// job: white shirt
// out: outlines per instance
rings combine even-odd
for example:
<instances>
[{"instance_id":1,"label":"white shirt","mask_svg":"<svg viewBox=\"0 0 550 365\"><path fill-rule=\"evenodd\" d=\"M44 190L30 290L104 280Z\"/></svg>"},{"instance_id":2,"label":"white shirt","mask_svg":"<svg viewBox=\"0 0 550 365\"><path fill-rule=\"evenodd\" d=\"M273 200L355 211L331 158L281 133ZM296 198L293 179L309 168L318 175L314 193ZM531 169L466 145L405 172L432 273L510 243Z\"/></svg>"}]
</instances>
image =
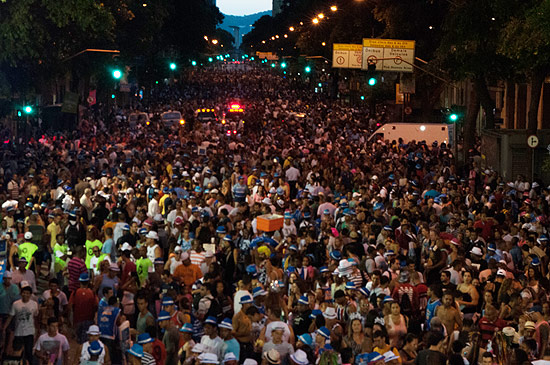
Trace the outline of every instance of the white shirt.
<instances>
[{"instance_id":1,"label":"white shirt","mask_svg":"<svg viewBox=\"0 0 550 365\"><path fill-rule=\"evenodd\" d=\"M59 308L60 312L62 312L64 306L68 305L68 302L67 297L65 293L61 291L58 291L58 295L56 297L58 298L59 302ZM49 289L43 292L43 296L44 300L47 300L51 295L51 290Z\"/></svg>"},{"instance_id":2,"label":"white shirt","mask_svg":"<svg viewBox=\"0 0 550 365\"><path fill-rule=\"evenodd\" d=\"M45 351L51 355L56 354L56 364L60 365L63 364L63 353L69 350L69 344L67 339L63 334L57 333L54 337L50 337L48 333L45 333L39 337L35 345L34 349L37 351Z\"/></svg>"},{"instance_id":3,"label":"white shirt","mask_svg":"<svg viewBox=\"0 0 550 365\"><path fill-rule=\"evenodd\" d=\"M35 331L34 319L38 314L38 305L36 301L30 300L25 304L21 298L13 303L10 311L9 315L15 317L15 336L25 336L34 335Z\"/></svg>"},{"instance_id":4,"label":"white shirt","mask_svg":"<svg viewBox=\"0 0 550 365\"><path fill-rule=\"evenodd\" d=\"M201 343L204 347L204 353L212 353L217 355L219 359L223 359L223 353L222 353L224 342L221 338L217 336L213 339L210 338L210 336L204 335L201 339Z\"/></svg>"},{"instance_id":5,"label":"white shirt","mask_svg":"<svg viewBox=\"0 0 550 365\"><path fill-rule=\"evenodd\" d=\"M295 181L298 179L300 175L300 171L296 168L294 166L290 166L292 167L288 168L285 174L286 177L289 182L294 181Z\"/></svg>"},{"instance_id":6,"label":"white shirt","mask_svg":"<svg viewBox=\"0 0 550 365\"><path fill-rule=\"evenodd\" d=\"M153 198L149 203L148 206L148 216L151 217L151 218L160 213L160 209L159 204L157 200Z\"/></svg>"}]
</instances>

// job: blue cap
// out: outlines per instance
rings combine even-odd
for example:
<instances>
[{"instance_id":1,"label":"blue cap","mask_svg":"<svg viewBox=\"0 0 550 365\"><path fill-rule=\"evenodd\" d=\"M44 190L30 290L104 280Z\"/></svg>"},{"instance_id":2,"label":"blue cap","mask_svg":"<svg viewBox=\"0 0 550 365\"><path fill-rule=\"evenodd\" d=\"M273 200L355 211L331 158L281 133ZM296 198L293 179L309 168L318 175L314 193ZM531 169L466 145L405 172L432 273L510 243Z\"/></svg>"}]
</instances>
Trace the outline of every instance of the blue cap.
<instances>
[{"instance_id":1,"label":"blue cap","mask_svg":"<svg viewBox=\"0 0 550 365\"><path fill-rule=\"evenodd\" d=\"M304 295L303 295L299 298L298 303L298 304L309 305L309 300L308 296Z\"/></svg>"},{"instance_id":2,"label":"blue cap","mask_svg":"<svg viewBox=\"0 0 550 365\"><path fill-rule=\"evenodd\" d=\"M346 283L345 288L351 290L355 290L356 288L355 283L351 281L350 281Z\"/></svg>"},{"instance_id":3,"label":"blue cap","mask_svg":"<svg viewBox=\"0 0 550 365\"><path fill-rule=\"evenodd\" d=\"M161 310L158 316L157 321L159 321L170 320L171 318L170 314L166 311L165 310Z\"/></svg>"},{"instance_id":4,"label":"blue cap","mask_svg":"<svg viewBox=\"0 0 550 365\"><path fill-rule=\"evenodd\" d=\"M253 303L253 298L249 295L245 295L240 298L239 304L249 304Z\"/></svg>"},{"instance_id":5,"label":"blue cap","mask_svg":"<svg viewBox=\"0 0 550 365\"><path fill-rule=\"evenodd\" d=\"M25 205L27 207L33 208L33 203L31 202L26 202Z\"/></svg>"},{"instance_id":6,"label":"blue cap","mask_svg":"<svg viewBox=\"0 0 550 365\"><path fill-rule=\"evenodd\" d=\"M539 258L538 257L534 257L531 262L531 265L534 266L539 266L540 264L541 263Z\"/></svg>"},{"instance_id":7,"label":"blue cap","mask_svg":"<svg viewBox=\"0 0 550 365\"><path fill-rule=\"evenodd\" d=\"M316 333L327 339L330 339L330 331L327 327L323 326L316 331Z\"/></svg>"},{"instance_id":8,"label":"blue cap","mask_svg":"<svg viewBox=\"0 0 550 365\"><path fill-rule=\"evenodd\" d=\"M225 318L219 325L218 327L221 328L228 329L232 331L233 330L232 321L230 318Z\"/></svg>"},{"instance_id":9,"label":"blue cap","mask_svg":"<svg viewBox=\"0 0 550 365\"><path fill-rule=\"evenodd\" d=\"M488 250L491 251L496 251L496 245L494 243L490 243L488 246Z\"/></svg>"},{"instance_id":10,"label":"blue cap","mask_svg":"<svg viewBox=\"0 0 550 365\"><path fill-rule=\"evenodd\" d=\"M309 211L305 211L307 212L304 212L304 219L308 219L311 218L311 213Z\"/></svg>"},{"instance_id":11,"label":"blue cap","mask_svg":"<svg viewBox=\"0 0 550 365\"><path fill-rule=\"evenodd\" d=\"M173 305L175 304L174 300L170 297L167 296L162 299L162 306L166 306Z\"/></svg>"},{"instance_id":12,"label":"blue cap","mask_svg":"<svg viewBox=\"0 0 550 365\"><path fill-rule=\"evenodd\" d=\"M298 340L302 342L303 343L308 346L312 346L313 342L313 340L310 334L308 333L306 333L299 336L298 335Z\"/></svg>"},{"instance_id":13,"label":"blue cap","mask_svg":"<svg viewBox=\"0 0 550 365\"><path fill-rule=\"evenodd\" d=\"M257 270L256 265L252 264L246 267L246 271L248 274L252 274L253 275L257 274Z\"/></svg>"},{"instance_id":14,"label":"blue cap","mask_svg":"<svg viewBox=\"0 0 550 365\"><path fill-rule=\"evenodd\" d=\"M217 319L213 316L208 316L204 323L207 324L209 324L215 326L219 325L217 323Z\"/></svg>"},{"instance_id":15,"label":"blue cap","mask_svg":"<svg viewBox=\"0 0 550 365\"><path fill-rule=\"evenodd\" d=\"M324 273L329 272L329 270L327 266L322 266L320 269L320 273Z\"/></svg>"},{"instance_id":16,"label":"blue cap","mask_svg":"<svg viewBox=\"0 0 550 365\"><path fill-rule=\"evenodd\" d=\"M136 357L141 358L143 357L143 348L142 346L138 344L134 344L129 350L127 350L128 353Z\"/></svg>"},{"instance_id":17,"label":"blue cap","mask_svg":"<svg viewBox=\"0 0 550 365\"><path fill-rule=\"evenodd\" d=\"M275 179L276 178L280 177L280 173L276 172L274 175Z\"/></svg>"},{"instance_id":18,"label":"blue cap","mask_svg":"<svg viewBox=\"0 0 550 365\"><path fill-rule=\"evenodd\" d=\"M148 232L146 228L141 228L138 230L138 234L143 235L147 234Z\"/></svg>"},{"instance_id":19,"label":"blue cap","mask_svg":"<svg viewBox=\"0 0 550 365\"><path fill-rule=\"evenodd\" d=\"M219 234L225 234L226 232L226 228L223 226L218 226L216 229L216 233Z\"/></svg>"},{"instance_id":20,"label":"blue cap","mask_svg":"<svg viewBox=\"0 0 550 365\"><path fill-rule=\"evenodd\" d=\"M232 241L232 237L231 234L226 234L223 239L225 241Z\"/></svg>"},{"instance_id":21,"label":"blue cap","mask_svg":"<svg viewBox=\"0 0 550 365\"><path fill-rule=\"evenodd\" d=\"M287 212L285 212L284 215L284 219L291 219L292 217L291 213Z\"/></svg>"},{"instance_id":22,"label":"blue cap","mask_svg":"<svg viewBox=\"0 0 550 365\"><path fill-rule=\"evenodd\" d=\"M192 207L191 211L193 212L191 213L199 212L199 208L195 206L196 207Z\"/></svg>"},{"instance_id":23,"label":"blue cap","mask_svg":"<svg viewBox=\"0 0 550 365\"><path fill-rule=\"evenodd\" d=\"M141 333L137 338L137 343L141 345L149 343L154 342L153 338L147 333Z\"/></svg>"},{"instance_id":24,"label":"blue cap","mask_svg":"<svg viewBox=\"0 0 550 365\"><path fill-rule=\"evenodd\" d=\"M359 289L359 292L368 298L369 296L370 298L370 291L365 287L363 287Z\"/></svg>"},{"instance_id":25,"label":"blue cap","mask_svg":"<svg viewBox=\"0 0 550 365\"><path fill-rule=\"evenodd\" d=\"M8 212L14 211L15 209L15 207L13 206L9 206L7 209Z\"/></svg>"},{"instance_id":26,"label":"blue cap","mask_svg":"<svg viewBox=\"0 0 550 365\"><path fill-rule=\"evenodd\" d=\"M86 271L85 273L80 274L79 279L80 282L88 282L90 280L89 275Z\"/></svg>"},{"instance_id":27,"label":"blue cap","mask_svg":"<svg viewBox=\"0 0 550 365\"><path fill-rule=\"evenodd\" d=\"M289 250L296 251L298 251L297 246L295 245L290 245L289 248Z\"/></svg>"},{"instance_id":28,"label":"blue cap","mask_svg":"<svg viewBox=\"0 0 550 365\"><path fill-rule=\"evenodd\" d=\"M342 256L339 250L334 250L330 252L330 258L334 259L335 260L339 260L343 257Z\"/></svg>"},{"instance_id":29,"label":"blue cap","mask_svg":"<svg viewBox=\"0 0 550 365\"><path fill-rule=\"evenodd\" d=\"M125 223L122 227L122 230L129 231L130 229L130 225L126 224Z\"/></svg>"},{"instance_id":30,"label":"blue cap","mask_svg":"<svg viewBox=\"0 0 550 365\"><path fill-rule=\"evenodd\" d=\"M100 344L98 340L91 342L88 348L88 353L92 356L99 355L102 353L103 349Z\"/></svg>"},{"instance_id":31,"label":"blue cap","mask_svg":"<svg viewBox=\"0 0 550 365\"><path fill-rule=\"evenodd\" d=\"M156 265L164 265L164 261L163 258L159 257L157 258L155 258L154 263Z\"/></svg>"},{"instance_id":32,"label":"blue cap","mask_svg":"<svg viewBox=\"0 0 550 365\"><path fill-rule=\"evenodd\" d=\"M191 323L184 323L182 327L181 327L179 331L185 333L193 333L193 327Z\"/></svg>"},{"instance_id":33,"label":"blue cap","mask_svg":"<svg viewBox=\"0 0 550 365\"><path fill-rule=\"evenodd\" d=\"M207 212L209 211L204 210L206 211L202 211L201 215L203 218L210 217L209 213Z\"/></svg>"},{"instance_id":34,"label":"blue cap","mask_svg":"<svg viewBox=\"0 0 550 365\"><path fill-rule=\"evenodd\" d=\"M376 362L382 360L384 360L384 356L377 352L373 352L369 354L365 357L367 364L372 362Z\"/></svg>"},{"instance_id":35,"label":"blue cap","mask_svg":"<svg viewBox=\"0 0 550 365\"><path fill-rule=\"evenodd\" d=\"M311 313L309 317L313 319L317 317L318 316L323 314L321 310L317 309L314 309Z\"/></svg>"},{"instance_id":36,"label":"blue cap","mask_svg":"<svg viewBox=\"0 0 550 365\"><path fill-rule=\"evenodd\" d=\"M382 303L394 302L396 300L392 299L394 298L388 295L386 295L383 300Z\"/></svg>"},{"instance_id":37,"label":"blue cap","mask_svg":"<svg viewBox=\"0 0 550 365\"><path fill-rule=\"evenodd\" d=\"M324 215L330 215L330 213L329 209L325 209L323 212Z\"/></svg>"},{"instance_id":38,"label":"blue cap","mask_svg":"<svg viewBox=\"0 0 550 365\"><path fill-rule=\"evenodd\" d=\"M382 228L386 231L393 231L393 228L391 226L387 225Z\"/></svg>"},{"instance_id":39,"label":"blue cap","mask_svg":"<svg viewBox=\"0 0 550 365\"><path fill-rule=\"evenodd\" d=\"M255 298L259 296L263 296L267 295L267 293L262 287L258 286L259 287L255 287L252 292L253 296L253 298Z\"/></svg>"},{"instance_id":40,"label":"blue cap","mask_svg":"<svg viewBox=\"0 0 550 365\"><path fill-rule=\"evenodd\" d=\"M547 236L545 235L541 235L538 239L538 241L545 242L543 241L547 241L549 240Z\"/></svg>"}]
</instances>

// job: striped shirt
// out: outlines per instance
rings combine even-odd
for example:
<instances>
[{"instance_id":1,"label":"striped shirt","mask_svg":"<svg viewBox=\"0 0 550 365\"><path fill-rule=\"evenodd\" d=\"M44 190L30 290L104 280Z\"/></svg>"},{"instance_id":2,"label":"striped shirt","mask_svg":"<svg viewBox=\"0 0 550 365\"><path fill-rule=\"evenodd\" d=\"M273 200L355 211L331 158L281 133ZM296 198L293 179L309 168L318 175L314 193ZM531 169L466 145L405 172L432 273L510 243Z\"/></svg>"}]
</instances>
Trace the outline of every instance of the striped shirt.
<instances>
[{"instance_id":1,"label":"striped shirt","mask_svg":"<svg viewBox=\"0 0 550 365\"><path fill-rule=\"evenodd\" d=\"M79 288L80 286L79 278L82 273L86 273L88 271L84 261L80 258L74 256L69 262L67 267L69 275L69 282L68 287L71 292Z\"/></svg>"},{"instance_id":2,"label":"striped shirt","mask_svg":"<svg viewBox=\"0 0 550 365\"><path fill-rule=\"evenodd\" d=\"M198 253L194 250L193 250L191 251L190 252L190 259L192 263L193 264L199 266L205 261L205 257L204 253Z\"/></svg>"}]
</instances>

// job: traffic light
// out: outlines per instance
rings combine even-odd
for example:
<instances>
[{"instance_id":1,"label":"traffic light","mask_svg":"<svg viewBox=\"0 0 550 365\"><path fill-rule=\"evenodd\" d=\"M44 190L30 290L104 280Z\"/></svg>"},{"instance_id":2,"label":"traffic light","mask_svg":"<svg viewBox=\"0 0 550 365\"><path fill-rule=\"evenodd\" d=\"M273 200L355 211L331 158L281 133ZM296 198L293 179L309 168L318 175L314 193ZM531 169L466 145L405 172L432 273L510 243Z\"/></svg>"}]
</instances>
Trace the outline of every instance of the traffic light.
<instances>
[{"instance_id":1,"label":"traffic light","mask_svg":"<svg viewBox=\"0 0 550 365\"><path fill-rule=\"evenodd\" d=\"M112 99L115 99L116 97L115 93L114 95L113 93L111 96Z\"/></svg>"},{"instance_id":2,"label":"traffic light","mask_svg":"<svg viewBox=\"0 0 550 365\"><path fill-rule=\"evenodd\" d=\"M449 116L449 120L453 122L456 122L458 119L458 114L454 113L451 113Z\"/></svg>"},{"instance_id":3,"label":"traffic light","mask_svg":"<svg viewBox=\"0 0 550 365\"><path fill-rule=\"evenodd\" d=\"M17 110L17 117L22 117L22 111L21 110Z\"/></svg>"},{"instance_id":4,"label":"traffic light","mask_svg":"<svg viewBox=\"0 0 550 365\"><path fill-rule=\"evenodd\" d=\"M312 72L311 71L311 67L310 66L306 66L305 68L305 72L308 73Z\"/></svg>"},{"instance_id":5,"label":"traffic light","mask_svg":"<svg viewBox=\"0 0 550 365\"><path fill-rule=\"evenodd\" d=\"M281 68L283 68L283 69L287 67L287 66L286 62L282 62L281 64Z\"/></svg>"},{"instance_id":6,"label":"traffic light","mask_svg":"<svg viewBox=\"0 0 550 365\"><path fill-rule=\"evenodd\" d=\"M24 109L23 109L26 114L31 114L33 112L33 108L30 106L25 106Z\"/></svg>"},{"instance_id":7,"label":"traffic light","mask_svg":"<svg viewBox=\"0 0 550 365\"><path fill-rule=\"evenodd\" d=\"M192 66L196 66L197 64L198 63L194 60L191 62Z\"/></svg>"},{"instance_id":8,"label":"traffic light","mask_svg":"<svg viewBox=\"0 0 550 365\"><path fill-rule=\"evenodd\" d=\"M169 66L171 70L176 70L177 66L176 64L172 62Z\"/></svg>"},{"instance_id":9,"label":"traffic light","mask_svg":"<svg viewBox=\"0 0 550 365\"><path fill-rule=\"evenodd\" d=\"M208 60L209 62L213 62L213 58L211 57L209 57Z\"/></svg>"},{"instance_id":10,"label":"traffic light","mask_svg":"<svg viewBox=\"0 0 550 365\"><path fill-rule=\"evenodd\" d=\"M367 74L367 82L369 86L375 86L378 82L378 75L376 71L376 65L373 61L368 63Z\"/></svg>"},{"instance_id":11,"label":"traffic light","mask_svg":"<svg viewBox=\"0 0 550 365\"><path fill-rule=\"evenodd\" d=\"M116 69L114 70L113 70L112 74L113 78L117 80L121 78L122 76L122 72L120 70Z\"/></svg>"},{"instance_id":12,"label":"traffic light","mask_svg":"<svg viewBox=\"0 0 550 365\"><path fill-rule=\"evenodd\" d=\"M271 66L273 68L277 67L276 66L275 63L272 63Z\"/></svg>"}]
</instances>

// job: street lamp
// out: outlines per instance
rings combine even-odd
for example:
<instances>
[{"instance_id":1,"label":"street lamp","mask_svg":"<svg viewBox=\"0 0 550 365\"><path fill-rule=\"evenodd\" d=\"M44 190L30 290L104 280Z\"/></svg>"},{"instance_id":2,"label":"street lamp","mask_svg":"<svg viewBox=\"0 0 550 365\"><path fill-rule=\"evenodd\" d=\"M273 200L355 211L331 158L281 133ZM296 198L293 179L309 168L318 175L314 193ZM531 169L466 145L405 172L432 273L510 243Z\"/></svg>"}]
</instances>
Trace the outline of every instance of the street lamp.
<instances>
[{"instance_id":1,"label":"street lamp","mask_svg":"<svg viewBox=\"0 0 550 365\"><path fill-rule=\"evenodd\" d=\"M117 79L117 80L121 78L122 77L122 73L121 71L117 69L118 70L114 70L112 74L113 78Z\"/></svg>"},{"instance_id":2,"label":"street lamp","mask_svg":"<svg viewBox=\"0 0 550 365\"><path fill-rule=\"evenodd\" d=\"M336 12L338 9L336 5L334 5L330 7L330 9L332 12Z\"/></svg>"},{"instance_id":3,"label":"street lamp","mask_svg":"<svg viewBox=\"0 0 550 365\"><path fill-rule=\"evenodd\" d=\"M218 40L217 39L213 39L212 42L212 44L216 45L217 43L218 45Z\"/></svg>"},{"instance_id":4,"label":"street lamp","mask_svg":"<svg viewBox=\"0 0 550 365\"><path fill-rule=\"evenodd\" d=\"M306 66L305 68L305 72L308 73L312 72L311 71L311 67L310 66Z\"/></svg>"},{"instance_id":5,"label":"street lamp","mask_svg":"<svg viewBox=\"0 0 550 365\"><path fill-rule=\"evenodd\" d=\"M293 32L295 29L292 25L290 28L289 26L289 31Z\"/></svg>"},{"instance_id":6,"label":"street lamp","mask_svg":"<svg viewBox=\"0 0 550 365\"><path fill-rule=\"evenodd\" d=\"M319 13L317 17L320 19L323 19L325 17L323 13Z\"/></svg>"},{"instance_id":7,"label":"street lamp","mask_svg":"<svg viewBox=\"0 0 550 365\"><path fill-rule=\"evenodd\" d=\"M284 62L281 63L281 68L283 68L283 69L287 67L287 64Z\"/></svg>"},{"instance_id":8,"label":"street lamp","mask_svg":"<svg viewBox=\"0 0 550 365\"><path fill-rule=\"evenodd\" d=\"M193 60L192 63L191 61L192 66L196 66L197 64L197 62Z\"/></svg>"},{"instance_id":9,"label":"street lamp","mask_svg":"<svg viewBox=\"0 0 550 365\"><path fill-rule=\"evenodd\" d=\"M313 24L318 24L319 23L319 19L317 18L315 18L312 20Z\"/></svg>"},{"instance_id":10,"label":"street lamp","mask_svg":"<svg viewBox=\"0 0 550 365\"><path fill-rule=\"evenodd\" d=\"M176 65L176 64L172 62L169 66L171 70L175 70L177 66Z\"/></svg>"},{"instance_id":11,"label":"street lamp","mask_svg":"<svg viewBox=\"0 0 550 365\"><path fill-rule=\"evenodd\" d=\"M25 106L24 108L24 112L27 114L31 114L33 110L34 109L30 106Z\"/></svg>"},{"instance_id":12,"label":"street lamp","mask_svg":"<svg viewBox=\"0 0 550 365\"><path fill-rule=\"evenodd\" d=\"M454 122L458 120L458 115L455 113L453 113L449 115L449 119Z\"/></svg>"}]
</instances>

